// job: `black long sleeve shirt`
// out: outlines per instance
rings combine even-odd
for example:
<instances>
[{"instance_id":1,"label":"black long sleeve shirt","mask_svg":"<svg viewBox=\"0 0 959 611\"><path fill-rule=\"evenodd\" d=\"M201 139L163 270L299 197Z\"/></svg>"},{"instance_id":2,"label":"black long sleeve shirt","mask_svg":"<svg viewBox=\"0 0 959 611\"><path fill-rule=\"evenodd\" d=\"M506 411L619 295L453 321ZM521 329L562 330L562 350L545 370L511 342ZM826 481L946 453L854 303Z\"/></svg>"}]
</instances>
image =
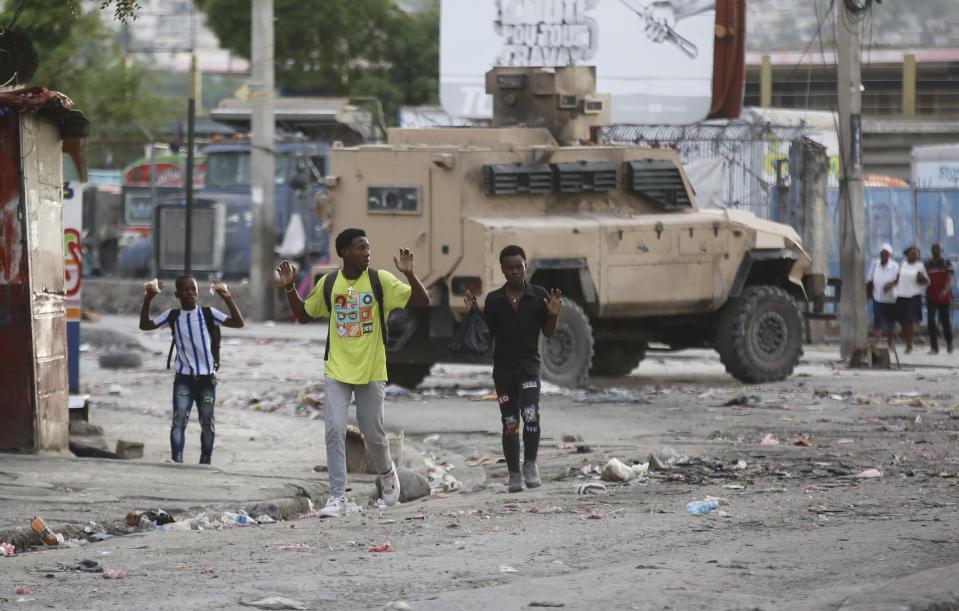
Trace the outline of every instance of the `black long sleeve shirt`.
<instances>
[{"instance_id":1,"label":"black long sleeve shirt","mask_svg":"<svg viewBox=\"0 0 959 611\"><path fill-rule=\"evenodd\" d=\"M518 303L518 308L514 310L506 293L505 286L489 293L486 298L483 313L484 318L494 340L494 351L493 355L494 375L499 370L507 371L520 367L529 375L538 375L540 370L539 337L549 320L549 314L544 300L548 298L548 293L545 288L525 282L525 290Z\"/></svg>"}]
</instances>

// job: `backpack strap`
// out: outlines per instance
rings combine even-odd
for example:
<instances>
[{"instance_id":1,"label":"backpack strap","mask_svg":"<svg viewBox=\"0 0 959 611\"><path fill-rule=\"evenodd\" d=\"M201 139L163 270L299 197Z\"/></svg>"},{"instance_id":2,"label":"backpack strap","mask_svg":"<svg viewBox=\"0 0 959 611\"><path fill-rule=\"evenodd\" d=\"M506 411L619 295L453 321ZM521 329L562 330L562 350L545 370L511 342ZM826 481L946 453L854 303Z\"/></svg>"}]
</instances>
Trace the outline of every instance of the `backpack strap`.
<instances>
[{"instance_id":1,"label":"backpack strap","mask_svg":"<svg viewBox=\"0 0 959 611\"><path fill-rule=\"evenodd\" d=\"M171 330L172 339L165 368L170 369L172 355L176 342L176 335L175 327L177 319L180 313L180 309L178 308L172 310L168 316L167 323Z\"/></svg>"},{"instance_id":2,"label":"backpack strap","mask_svg":"<svg viewBox=\"0 0 959 611\"><path fill-rule=\"evenodd\" d=\"M373 293L378 305L378 314L384 346L387 346L388 334L388 328L385 323L384 304L384 295L382 285L380 281L378 269L368 268L369 278Z\"/></svg>"},{"instance_id":3,"label":"backpack strap","mask_svg":"<svg viewBox=\"0 0 959 611\"><path fill-rule=\"evenodd\" d=\"M374 297L378 305L378 315L384 347L387 345L388 337L388 328L385 323L384 304L384 295L382 285L380 281L378 269L368 268L368 275ZM329 361L330 339L333 332L334 334L334 313L332 307L332 297L333 287L339 271L334 271L323 278L323 293L324 299L329 315L329 321L328 336L325 348L324 361Z\"/></svg>"},{"instance_id":4,"label":"backpack strap","mask_svg":"<svg viewBox=\"0 0 959 611\"><path fill-rule=\"evenodd\" d=\"M324 362L329 360L330 341L334 328L334 314L332 306L332 291L339 272L336 270L326 275L323 279L323 295L325 304L329 314L328 336L325 346Z\"/></svg>"},{"instance_id":5,"label":"backpack strap","mask_svg":"<svg viewBox=\"0 0 959 611\"><path fill-rule=\"evenodd\" d=\"M220 364L220 343L221 336L219 327L216 324L212 314L212 310L210 306L202 306L201 311L211 343L211 350L214 361L214 371L218 371Z\"/></svg>"}]
</instances>

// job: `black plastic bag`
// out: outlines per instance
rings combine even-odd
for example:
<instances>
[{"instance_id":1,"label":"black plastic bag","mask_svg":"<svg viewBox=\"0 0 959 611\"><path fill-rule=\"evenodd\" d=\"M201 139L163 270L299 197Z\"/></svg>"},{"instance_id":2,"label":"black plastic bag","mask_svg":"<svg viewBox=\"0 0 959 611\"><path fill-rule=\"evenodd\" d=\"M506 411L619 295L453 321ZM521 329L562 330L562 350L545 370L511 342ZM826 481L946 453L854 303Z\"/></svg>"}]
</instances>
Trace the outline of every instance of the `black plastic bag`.
<instances>
[{"instance_id":1,"label":"black plastic bag","mask_svg":"<svg viewBox=\"0 0 959 611\"><path fill-rule=\"evenodd\" d=\"M456 352L479 355L486 353L490 349L491 339L491 334L479 308L472 308L460 325L450 343L450 350Z\"/></svg>"}]
</instances>

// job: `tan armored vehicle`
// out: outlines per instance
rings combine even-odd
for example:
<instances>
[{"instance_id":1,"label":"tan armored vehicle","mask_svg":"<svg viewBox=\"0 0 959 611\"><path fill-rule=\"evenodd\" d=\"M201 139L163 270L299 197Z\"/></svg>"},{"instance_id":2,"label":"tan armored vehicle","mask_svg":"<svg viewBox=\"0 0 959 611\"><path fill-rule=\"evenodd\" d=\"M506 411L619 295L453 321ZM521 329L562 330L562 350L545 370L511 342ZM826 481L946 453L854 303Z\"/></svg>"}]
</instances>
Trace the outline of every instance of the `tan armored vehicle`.
<instances>
[{"instance_id":1,"label":"tan armored vehicle","mask_svg":"<svg viewBox=\"0 0 959 611\"><path fill-rule=\"evenodd\" d=\"M802 304L808 297L805 286L823 286L803 276L811 264L794 229L735 210L696 210L695 196L674 151L628 146L596 145L593 137L609 118L609 96L595 94L595 68L497 68L487 74L486 88L494 98L494 120L491 128L392 129L385 144L332 149L327 197L317 200L318 215L327 220L331 235L347 227L364 227L383 267L400 246L414 248L417 271L432 294L429 310L406 310L391 317L388 359L391 382L411 387L420 383L435 362L482 362L447 350L457 322L465 315L463 296L467 288L481 296L504 283L497 255L504 246L515 243L526 249L531 282L563 291L564 303L556 335L541 344L543 379L563 385L580 385L592 375L626 375L641 362L651 342L672 348L715 347L730 374L749 383L783 379L791 373L800 356L803 333Z\"/></svg>"}]
</instances>

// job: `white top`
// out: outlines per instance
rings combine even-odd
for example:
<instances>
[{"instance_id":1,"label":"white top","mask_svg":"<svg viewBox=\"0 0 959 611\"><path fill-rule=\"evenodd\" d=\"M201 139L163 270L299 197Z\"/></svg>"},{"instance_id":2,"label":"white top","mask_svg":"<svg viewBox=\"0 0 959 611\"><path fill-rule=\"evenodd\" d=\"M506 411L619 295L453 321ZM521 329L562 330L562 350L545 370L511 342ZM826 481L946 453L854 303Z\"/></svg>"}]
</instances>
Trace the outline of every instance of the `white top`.
<instances>
[{"instance_id":1,"label":"white top","mask_svg":"<svg viewBox=\"0 0 959 611\"><path fill-rule=\"evenodd\" d=\"M895 282L899 274L899 266L891 257L885 266L882 265L879 259L874 260L867 276L867 282L873 282L873 300L880 303L895 303L897 298L897 293L895 287L887 292L883 291L884 286L890 282Z\"/></svg>"},{"instance_id":2,"label":"white top","mask_svg":"<svg viewBox=\"0 0 959 611\"><path fill-rule=\"evenodd\" d=\"M176 348L175 368L176 374L197 375L209 375L215 373L210 336L206 328L206 324L199 305L192 310L181 310L175 322L173 337ZM168 319L173 309L167 309L151 321L159 327L168 325ZM211 308L211 313L215 324L220 327L227 320L228 316L215 308Z\"/></svg>"},{"instance_id":3,"label":"white top","mask_svg":"<svg viewBox=\"0 0 959 611\"><path fill-rule=\"evenodd\" d=\"M922 261L918 260L914 263L910 263L906 260L900 265L899 280L896 290L897 297L908 298L924 294L925 286L918 283L918 274L921 273L927 276L926 269Z\"/></svg>"}]
</instances>

